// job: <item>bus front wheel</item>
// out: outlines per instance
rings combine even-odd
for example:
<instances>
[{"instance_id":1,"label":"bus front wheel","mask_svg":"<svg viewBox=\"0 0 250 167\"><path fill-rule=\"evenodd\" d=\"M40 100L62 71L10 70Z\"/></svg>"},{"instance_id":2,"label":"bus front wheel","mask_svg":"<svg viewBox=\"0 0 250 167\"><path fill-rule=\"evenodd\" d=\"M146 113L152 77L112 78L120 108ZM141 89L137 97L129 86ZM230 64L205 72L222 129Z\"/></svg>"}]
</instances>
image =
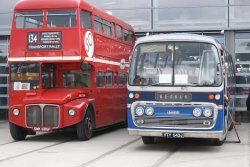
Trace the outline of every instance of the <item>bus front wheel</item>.
<instances>
[{"instance_id":1,"label":"bus front wheel","mask_svg":"<svg viewBox=\"0 0 250 167\"><path fill-rule=\"evenodd\" d=\"M154 142L154 137L144 136L142 136L142 140L144 144L153 144Z\"/></svg>"},{"instance_id":2,"label":"bus front wheel","mask_svg":"<svg viewBox=\"0 0 250 167\"><path fill-rule=\"evenodd\" d=\"M92 137L94 124L93 117L89 109L87 109L86 113L83 120L79 123L76 126L76 130L77 136L80 141L86 141L90 139Z\"/></svg>"},{"instance_id":3,"label":"bus front wheel","mask_svg":"<svg viewBox=\"0 0 250 167\"><path fill-rule=\"evenodd\" d=\"M24 128L23 128L12 123L9 123L10 127L10 132L13 139L17 141L24 140L26 138L27 134Z\"/></svg>"}]
</instances>

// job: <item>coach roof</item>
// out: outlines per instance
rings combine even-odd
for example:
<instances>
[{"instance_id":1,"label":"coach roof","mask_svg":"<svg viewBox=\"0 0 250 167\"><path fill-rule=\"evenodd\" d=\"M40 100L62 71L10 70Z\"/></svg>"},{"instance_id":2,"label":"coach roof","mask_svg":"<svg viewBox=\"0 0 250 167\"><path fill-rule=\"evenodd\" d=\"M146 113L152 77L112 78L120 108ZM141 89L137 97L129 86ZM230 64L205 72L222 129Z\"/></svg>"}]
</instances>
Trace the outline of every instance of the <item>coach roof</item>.
<instances>
[{"instance_id":1,"label":"coach roof","mask_svg":"<svg viewBox=\"0 0 250 167\"><path fill-rule=\"evenodd\" d=\"M171 41L181 41L204 42L211 43L217 46L221 47L221 45L218 40L212 37L201 35L192 34L184 33L172 33L170 34L163 34L148 36L139 38L136 43L136 45L141 43L150 42L154 42Z\"/></svg>"}]
</instances>

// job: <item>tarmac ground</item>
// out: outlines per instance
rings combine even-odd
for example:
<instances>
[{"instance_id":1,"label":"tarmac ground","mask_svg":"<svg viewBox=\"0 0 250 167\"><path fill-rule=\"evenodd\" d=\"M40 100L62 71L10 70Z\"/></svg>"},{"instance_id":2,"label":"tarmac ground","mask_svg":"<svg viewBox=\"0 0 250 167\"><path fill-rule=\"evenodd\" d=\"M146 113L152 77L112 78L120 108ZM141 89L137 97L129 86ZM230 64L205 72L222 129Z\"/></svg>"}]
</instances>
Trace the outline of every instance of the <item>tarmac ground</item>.
<instances>
[{"instance_id":1,"label":"tarmac ground","mask_svg":"<svg viewBox=\"0 0 250 167\"><path fill-rule=\"evenodd\" d=\"M77 141L73 130L67 129L50 133L40 133L35 136L28 136L26 140L17 142L12 139L9 132L9 125L7 121L0 121L0 167L25 167L29 166L42 167L159 167L202 167L250 167L250 123L242 123L235 126L238 133L241 143L237 143L238 141L235 129L229 132L225 143L221 146L213 146L208 140L200 139L186 139L182 140L158 139L154 145L144 145L140 137L136 136L129 136L126 128L118 126L95 132L93 137L88 141Z\"/></svg>"}]
</instances>

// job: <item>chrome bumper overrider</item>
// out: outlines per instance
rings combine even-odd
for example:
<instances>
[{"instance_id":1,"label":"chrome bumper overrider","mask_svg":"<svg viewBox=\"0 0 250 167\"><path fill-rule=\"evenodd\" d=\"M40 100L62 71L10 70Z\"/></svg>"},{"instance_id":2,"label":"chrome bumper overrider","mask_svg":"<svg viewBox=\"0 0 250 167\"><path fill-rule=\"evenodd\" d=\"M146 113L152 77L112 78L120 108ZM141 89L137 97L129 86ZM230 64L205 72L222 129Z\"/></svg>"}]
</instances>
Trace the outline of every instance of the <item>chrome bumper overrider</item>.
<instances>
[{"instance_id":1,"label":"chrome bumper overrider","mask_svg":"<svg viewBox=\"0 0 250 167\"><path fill-rule=\"evenodd\" d=\"M207 132L201 131L180 131L176 130L172 131L168 130L144 130L132 129L128 129L129 133L129 135L146 136L162 137L163 135L161 134L166 133L182 133L184 134L184 138L205 138L209 139L209 138L213 139L217 139L222 140L225 138L225 133L222 131Z\"/></svg>"}]
</instances>

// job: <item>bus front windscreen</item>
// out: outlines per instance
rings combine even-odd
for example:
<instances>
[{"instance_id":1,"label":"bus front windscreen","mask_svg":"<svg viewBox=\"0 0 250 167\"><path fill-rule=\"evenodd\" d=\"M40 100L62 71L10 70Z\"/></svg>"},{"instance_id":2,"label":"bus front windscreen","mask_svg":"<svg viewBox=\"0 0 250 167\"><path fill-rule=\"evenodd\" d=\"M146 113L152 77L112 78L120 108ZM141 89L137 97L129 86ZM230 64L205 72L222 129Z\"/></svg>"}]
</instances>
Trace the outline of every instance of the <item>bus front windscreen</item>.
<instances>
[{"instance_id":1,"label":"bus front windscreen","mask_svg":"<svg viewBox=\"0 0 250 167\"><path fill-rule=\"evenodd\" d=\"M40 65L37 63L12 63L10 66L10 75L11 81L13 84L14 91L15 90L31 90L35 89L39 82L40 70Z\"/></svg>"},{"instance_id":2,"label":"bus front windscreen","mask_svg":"<svg viewBox=\"0 0 250 167\"><path fill-rule=\"evenodd\" d=\"M129 81L129 85L140 86L220 86L222 82L222 75L218 52L215 46L211 44L198 42L163 42L159 43L146 43L140 44L136 47L134 51L130 68Z\"/></svg>"}]
</instances>

